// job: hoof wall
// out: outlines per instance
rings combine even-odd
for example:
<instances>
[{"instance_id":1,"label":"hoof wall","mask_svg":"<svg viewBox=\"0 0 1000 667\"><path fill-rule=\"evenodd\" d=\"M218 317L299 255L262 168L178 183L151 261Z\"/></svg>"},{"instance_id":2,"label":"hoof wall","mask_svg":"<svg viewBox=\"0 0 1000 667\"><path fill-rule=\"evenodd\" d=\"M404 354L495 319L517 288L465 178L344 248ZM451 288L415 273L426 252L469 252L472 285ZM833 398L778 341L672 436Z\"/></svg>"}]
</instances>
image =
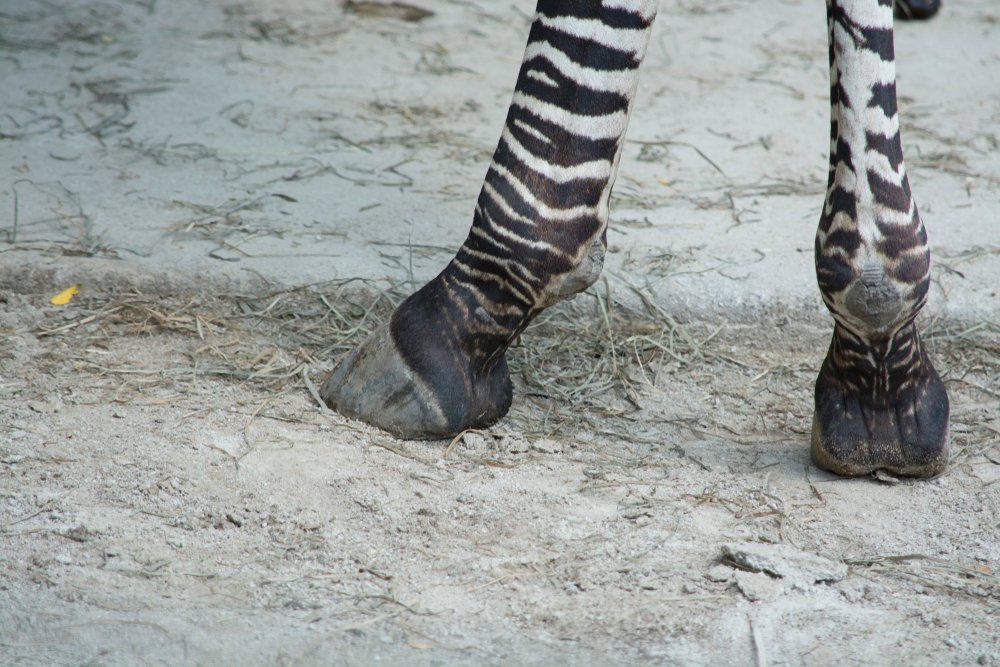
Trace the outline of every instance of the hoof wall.
<instances>
[{"instance_id":1,"label":"hoof wall","mask_svg":"<svg viewBox=\"0 0 1000 667\"><path fill-rule=\"evenodd\" d=\"M402 327L411 336L402 342L408 348L402 352L392 332L394 324L387 323L374 332L366 341L344 358L325 381L320 391L321 398L333 410L381 428L399 437L409 439L439 439L453 436L465 429L487 427L502 418L509 408L512 398L512 387L503 353L486 370L480 370L454 341L442 335L413 335L414 328Z\"/></svg>"},{"instance_id":2,"label":"hoof wall","mask_svg":"<svg viewBox=\"0 0 1000 667\"><path fill-rule=\"evenodd\" d=\"M344 415L379 427L399 437L423 439L448 436L449 432L446 420L432 394L405 363L396 349L387 324L374 333L360 346L345 357L329 376L320 390L320 396L329 407Z\"/></svg>"},{"instance_id":3,"label":"hoof wall","mask_svg":"<svg viewBox=\"0 0 1000 667\"><path fill-rule=\"evenodd\" d=\"M898 476L931 477L941 473L947 467L950 445L948 438L949 401L944 386L934 370L928 365L929 374L914 387L901 392L897 399L887 405L872 405L830 380L825 367L816 385L816 409L814 415L811 444L811 455L815 464L838 475L849 476L867 475L882 470Z\"/></svg>"}]
</instances>

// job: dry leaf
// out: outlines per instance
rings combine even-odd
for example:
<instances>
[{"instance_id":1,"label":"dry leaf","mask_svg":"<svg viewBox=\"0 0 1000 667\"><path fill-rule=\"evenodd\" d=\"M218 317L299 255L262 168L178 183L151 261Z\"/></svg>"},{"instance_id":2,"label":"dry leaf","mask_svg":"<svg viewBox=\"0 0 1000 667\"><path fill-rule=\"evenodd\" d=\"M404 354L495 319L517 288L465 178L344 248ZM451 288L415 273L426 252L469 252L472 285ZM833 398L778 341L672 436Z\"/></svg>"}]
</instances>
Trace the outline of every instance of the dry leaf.
<instances>
[{"instance_id":1,"label":"dry leaf","mask_svg":"<svg viewBox=\"0 0 1000 667\"><path fill-rule=\"evenodd\" d=\"M56 305L66 305L80 290L80 285L74 285L53 296L50 300L51 304Z\"/></svg>"}]
</instances>

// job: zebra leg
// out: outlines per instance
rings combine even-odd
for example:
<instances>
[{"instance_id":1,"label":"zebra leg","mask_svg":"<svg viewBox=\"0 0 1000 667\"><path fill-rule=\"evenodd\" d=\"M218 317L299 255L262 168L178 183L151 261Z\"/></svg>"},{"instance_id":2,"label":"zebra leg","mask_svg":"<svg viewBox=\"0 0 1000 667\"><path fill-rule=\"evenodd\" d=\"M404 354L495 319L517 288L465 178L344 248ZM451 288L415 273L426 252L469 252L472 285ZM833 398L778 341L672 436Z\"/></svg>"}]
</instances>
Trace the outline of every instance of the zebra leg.
<instances>
[{"instance_id":1,"label":"zebra leg","mask_svg":"<svg viewBox=\"0 0 1000 667\"><path fill-rule=\"evenodd\" d=\"M930 258L926 233L913 200L904 165L897 107L893 37L893 9L891 0L828 0L831 92L831 151L828 189L816 239L815 254L817 275L823 297L836 322L832 342L816 383L812 454L817 465L843 475L860 475L882 469L903 475L930 476L944 470L948 456L947 432L949 409L947 393L921 342L915 320L928 295Z\"/></svg>"},{"instance_id":2,"label":"zebra leg","mask_svg":"<svg viewBox=\"0 0 1000 667\"><path fill-rule=\"evenodd\" d=\"M657 2L653 0L539 0L501 138L477 202L470 234L446 269L401 304L388 323L342 361L323 385L320 395L330 407L404 437L425 438L442 437L495 422L507 412L513 396L505 358L506 348L541 310L593 284L602 269L609 198Z\"/></svg>"}]
</instances>

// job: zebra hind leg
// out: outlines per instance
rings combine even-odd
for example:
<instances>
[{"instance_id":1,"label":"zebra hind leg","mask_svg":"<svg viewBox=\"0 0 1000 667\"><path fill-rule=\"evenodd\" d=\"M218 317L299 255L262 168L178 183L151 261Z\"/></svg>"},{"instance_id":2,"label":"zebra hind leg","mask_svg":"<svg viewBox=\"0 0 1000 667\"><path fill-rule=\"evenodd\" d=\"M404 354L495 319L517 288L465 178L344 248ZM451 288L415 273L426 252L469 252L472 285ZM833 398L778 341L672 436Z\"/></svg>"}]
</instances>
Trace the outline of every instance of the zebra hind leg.
<instances>
[{"instance_id":1,"label":"zebra hind leg","mask_svg":"<svg viewBox=\"0 0 1000 667\"><path fill-rule=\"evenodd\" d=\"M322 387L321 396L330 407L404 437L436 438L491 424L505 415L513 396L505 355L508 346L540 311L596 281L605 250L609 200L657 0L540 0L501 137L477 203L469 236L443 272L401 304L388 323L342 361Z\"/></svg>"}]
</instances>

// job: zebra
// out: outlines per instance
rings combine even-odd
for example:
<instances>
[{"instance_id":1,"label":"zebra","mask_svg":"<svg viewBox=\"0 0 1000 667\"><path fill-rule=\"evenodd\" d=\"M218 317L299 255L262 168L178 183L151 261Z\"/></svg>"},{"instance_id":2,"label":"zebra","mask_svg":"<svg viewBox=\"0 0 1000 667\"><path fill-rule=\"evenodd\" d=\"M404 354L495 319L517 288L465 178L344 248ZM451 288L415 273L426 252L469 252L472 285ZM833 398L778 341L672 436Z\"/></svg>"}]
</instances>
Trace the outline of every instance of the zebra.
<instances>
[{"instance_id":1,"label":"zebra","mask_svg":"<svg viewBox=\"0 0 1000 667\"><path fill-rule=\"evenodd\" d=\"M503 130L479 196L468 237L442 272L402 302L386 323L336 365L319 392L327 406L405 438L437 439L497 423L512 405L512 386L505 357L507 348L540 311L592 285L600 274L606 247L610 197L637 86L639 72L657 10L657 0L539 0ZM921 341L915 318L928 299L930 258L927 236L914 201L904 165L897 102L893 36L894 0L827 0L831 117L829 179L815 241L815 267L822 297L834 320L832 340L816 382L811 454L816 465L843 476L865 475L882 470L898 475L928 477L947 467L949 403L946 390ZM894 10L903 17L926 17L937 11L939 0L901 0Z\"/></svg>"}]
</instances>

